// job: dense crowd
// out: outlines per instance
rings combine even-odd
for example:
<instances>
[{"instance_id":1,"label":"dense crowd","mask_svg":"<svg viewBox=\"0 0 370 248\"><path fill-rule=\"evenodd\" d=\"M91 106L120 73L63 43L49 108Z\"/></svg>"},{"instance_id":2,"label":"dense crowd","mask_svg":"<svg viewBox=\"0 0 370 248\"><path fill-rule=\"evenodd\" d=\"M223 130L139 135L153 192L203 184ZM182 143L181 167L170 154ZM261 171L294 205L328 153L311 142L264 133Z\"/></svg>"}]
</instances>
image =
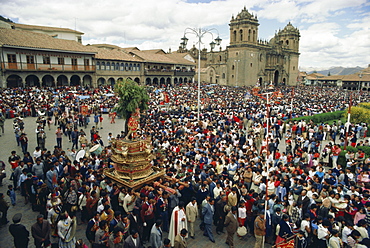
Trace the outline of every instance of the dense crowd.
<instances>
[{"instance_id":1,"label":"dense crowd","mask_svg":"<svg viewBox=\"0 0 370 248\"><path fill-rule=\"evenodd\" d=\"M289 120L295 117L342 110L349 106L349 94L335 88L316 88L284 87L280 89L283 96L271 100L268 109L263 98L253 95L249 88L203 85L201 115L197 121L197 92L191 84L179 87L149 88L150 97L149 110L141 117L141 127L136 136L142 139L152 138L155 156L152 165L166 169L166 177L137 189L121 187L103 175L102 170L110 166L112 152L108 141L114 139L124 139L126 133L110 134L107 139L99 136L103 112L109 113L112 124L116 115L114 108L117 101L110 88L86 89L82 88L44 89L5 89L2 94L0 127L8 118L12 121L17 144L22 148L22 154L13 151L7 162L11 167L13 184L8 186L7 194L15 205L16 189L40 216L31 231L36 247L51 245L55 247L163 247L187 247L187 238L200 239L195 230L201 229L210 241L214 243L213 224L219 236L226 229L228 246L234 247L234 236L236 232L240 239L248 240L254 235L255 247L261 247L264 242L274 244L294 237L297 247L369 247L370 215L370 195L369 160L361 147L369 146L369 141L366 137L368 123L352 123L346 142L345 125L340 119L332 123L318 123ZM28 150L28 140L24 130L23 118L36 117L37 148L31 154ZM9 227L11 233L25 232L24 238L14 239L16 247L24 247L28 240L28 231L19 224L21 216L13 216L13 224ZM89 241L76 240L74 232L77 219L86 225L86 237L78 237ZM91 153L77 161L76 156L79 146L86 151L99 144L103 150L99 153ZM357 153L346 152L344 163L337 162L344 143L359 148ZM55 128L55 148L45 147L46 129ZM7 205L2 194L0 201L3 223L7 223ZM69 139L73 145L72 149L63 150L61 139ZM360 97L364 101L369 100L369 95L364 94ZM163 97L164 91L169 97L169 104Z\"/></svg>"}]
</instances>

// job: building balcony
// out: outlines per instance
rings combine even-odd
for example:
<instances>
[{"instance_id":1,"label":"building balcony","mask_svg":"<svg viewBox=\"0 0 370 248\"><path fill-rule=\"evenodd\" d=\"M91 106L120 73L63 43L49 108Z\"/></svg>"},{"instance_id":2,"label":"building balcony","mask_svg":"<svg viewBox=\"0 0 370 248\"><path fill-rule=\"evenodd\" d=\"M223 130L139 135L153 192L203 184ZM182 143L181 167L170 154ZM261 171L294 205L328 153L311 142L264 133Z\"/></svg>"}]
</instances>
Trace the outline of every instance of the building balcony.
<instances>
[{"instance_id":1,"label":"building balcony","mask_svg":"<svg viewBox=\"0 0 370 248\"><path fill-rule=\"evenodd\" d=\"M174 76L188 76L193 77L195 75L195 71L187 71L177 70L174 72Z\"/></svg>"},{"instance_id":2,"label":"building balcony","mask_svg":"<svg viewBox=\"0 0 370 248\"><path fill-rule=\"evenodd\" d=\"M161 70L159 69L157 70L153 69L147 70L147 68L144 72L144 75L147 76L172 76L174 75L174 71L172 70L163 70L165 69Z\"/></svg>"},{"instance_id":3,"label":"building balcony","mask_svg":"<svg viewBox=\"0 0 370 248\"><path fill-rule=\"evenodd\" d=\"M4 62L2 63L1 64L1 69L3 70L20 71L77 71L94 72L95 70L95 66L75 65L67 64L63 65L57 64L39 64L19 63L21 62L13 63Z\"/></svg>"}]
</instances>

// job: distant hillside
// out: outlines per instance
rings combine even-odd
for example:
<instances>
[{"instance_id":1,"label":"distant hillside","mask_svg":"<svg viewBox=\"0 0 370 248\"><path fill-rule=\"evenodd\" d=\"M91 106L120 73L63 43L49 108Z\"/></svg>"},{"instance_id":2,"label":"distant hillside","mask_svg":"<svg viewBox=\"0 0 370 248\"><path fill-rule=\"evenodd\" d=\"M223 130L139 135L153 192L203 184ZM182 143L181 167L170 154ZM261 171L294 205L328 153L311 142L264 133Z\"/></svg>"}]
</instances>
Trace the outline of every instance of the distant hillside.
<instances>
[{"instance_id":1,"label":"distant hillside","mask_svg":"<svg viewBox=\"0 0 370 248\"><path fill-rule=\"evenodd\" d=\"M13 21L8 18L6 18L0 15L0 21L8 22L11 23L15 23Z\"/></svg>"},{"instance_id":2,"label":"distant hillside","mask_svg":"<svg viewBox=\"0 0 370 248\"><path fill-rule=\"evenodd\" d=\"M333 67L327 70L315 71L315 72L320 73L324 75L328 75L330 71L330 75L348 75L353 74L359 71L365 69L361 67L356 66L358 67L351 68L339 67ZM311 71L307 73L310 74L314 72L314 71Z\"/></svg>"}]
</instances>

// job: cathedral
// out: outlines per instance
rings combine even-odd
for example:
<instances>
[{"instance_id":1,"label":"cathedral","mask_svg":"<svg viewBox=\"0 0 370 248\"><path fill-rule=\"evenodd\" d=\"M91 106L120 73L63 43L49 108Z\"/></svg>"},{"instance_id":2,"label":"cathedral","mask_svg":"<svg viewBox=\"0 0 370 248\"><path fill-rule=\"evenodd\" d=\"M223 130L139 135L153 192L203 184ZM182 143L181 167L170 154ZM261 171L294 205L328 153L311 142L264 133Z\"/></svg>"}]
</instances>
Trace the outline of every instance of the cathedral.
<instances>
[{"instance_id":1,"label":"cathedral","mask_svg":"<svg viewBox=\"0 0 370 248\"><path fill-rule=\"evenodd\" d=\"M300 35L299 30L290 23L287 24L283 30L279 30L270 41L259 40L258 35L258 29L259 23L257 17L244 8L236 17L232 17L229 25L230 29L230 43L225 50L217 51L210 50L208 53L206 49L201 50L201 81L212 84L216 84L236 86L249 86L258 83L262 86L267 84L282 85L296 85L298 76L299 42ZM188 52L196 61L198 57L198 50L194 47L188 51L181 50L181 46L178 52Z\"/></svg>"}]
</instances>

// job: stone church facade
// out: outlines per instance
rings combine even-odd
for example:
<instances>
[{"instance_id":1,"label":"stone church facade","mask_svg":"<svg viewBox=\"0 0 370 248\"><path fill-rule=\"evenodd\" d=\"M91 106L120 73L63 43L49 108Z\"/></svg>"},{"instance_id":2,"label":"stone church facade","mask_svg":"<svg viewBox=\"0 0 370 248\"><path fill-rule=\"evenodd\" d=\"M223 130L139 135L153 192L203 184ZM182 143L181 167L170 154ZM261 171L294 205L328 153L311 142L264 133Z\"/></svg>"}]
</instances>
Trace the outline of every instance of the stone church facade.
<instances>
[{"instance_id":1,"label":"stone church facade","mask_svg":"<svg viewBox=\"0 0 370 248\"><path fill-rule=\"evenodd\" d=\"M279 30L270 41L265 41L258 39L258 30L259 24L257 16L251 15L245 7L236 17L232 17L229 25L230 29L230 43L225 50L208 52L204 50L201 51L201 75L202 81L212 84L216 84L236 86L247 86L254 85L258 82L262 85L266 85L271 83L275 85L296 85L298 75L299 47L300 31L289 22L283 30ZM197 51L190 50L188 53L193 55L194 59L197 59Z\"/></svg>"}]
</instances>

